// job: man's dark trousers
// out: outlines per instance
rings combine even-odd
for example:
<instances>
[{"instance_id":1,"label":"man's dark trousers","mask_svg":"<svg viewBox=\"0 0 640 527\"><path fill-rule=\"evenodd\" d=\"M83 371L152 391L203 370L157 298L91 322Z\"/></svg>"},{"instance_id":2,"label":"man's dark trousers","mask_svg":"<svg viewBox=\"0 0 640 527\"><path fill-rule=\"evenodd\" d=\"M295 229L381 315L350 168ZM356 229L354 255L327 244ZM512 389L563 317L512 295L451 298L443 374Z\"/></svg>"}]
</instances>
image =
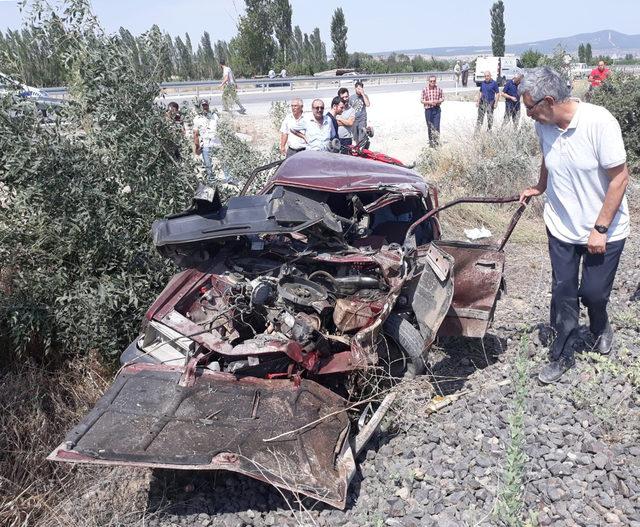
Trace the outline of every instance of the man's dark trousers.
<instances>
[{"instance_id":1,"label":"man's dark trousers","mask_svg":"<svg viewBox=\"0 0 640 527\"><path fill-rule=\"evenodd\" d=\"M428 131L429 143L431 147L438 146L439 142L440 126L441 109L438 105L437 107L427 108L425 110L425 118L427 123Z\"/></svg>"},{"instance_id":2,"label":"man's dark trousers","mask_svg":"<svg viewBox=\"0 0 640 527\"><path fill-rule=\"evenodd\" d=\"M554 237L547 230L549 251L552 269L552 293L550 315L551 326L556 334L551 353L552 360L556 360L561 356L571 356L573 352L570 346L564 347L571 333L578 328L579 312L579 297L588 312L591 332L595 335L600 335L608 324L607 305L625 240L621 240L607 243L605 254L589 254L586 245L577 245L564 242ZM579 284L579 272L582 259L582 276Z\"/></svg>"},{"instance_id":3,"label":"man's dark trousers","mask_svg":"<svg viewBox=\"0 0 640 527\"><path fill-rule=\"evenodd\" d=\"M493 121L494 103L486 101L482 99L478 106L478 113L476 127L476 131L482 126L485 114L486 114L487 118L487 124L488 130L491 130L493 125Z\"/></svg>"},{"instance_id":4,"label":"man's dark trousers","mask_svg":"<svg viewBox=\"0 0 640 527\"><path fill-rule=\"evenodd\" d=\"M505 105L505 112L503 120L503 126L507 124L511 120L516 128L517 128L519 124L520 116L520 109L521 108L509 105Z\"/></svg>"}]
</instances>

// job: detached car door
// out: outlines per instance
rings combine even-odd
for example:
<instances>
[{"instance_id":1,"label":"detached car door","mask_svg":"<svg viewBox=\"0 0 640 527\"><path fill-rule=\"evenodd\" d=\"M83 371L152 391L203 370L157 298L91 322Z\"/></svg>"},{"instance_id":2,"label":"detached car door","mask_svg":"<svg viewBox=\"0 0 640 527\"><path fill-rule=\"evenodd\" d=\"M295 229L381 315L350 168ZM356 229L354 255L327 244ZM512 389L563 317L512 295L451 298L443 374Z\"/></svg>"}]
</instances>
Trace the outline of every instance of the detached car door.
<instances>
[{"instance_id":1,"label":"detached car door","mask_svg":"<svg viewBox=\"0 0 640 527\"><path fill-rule=\"evenodd\" d=\"M505 254L503 250L512 232L525 209L525 205L521 205L514 214L505 234L498 243L488 244L474 243L463 241L454 241L434 240L433 245L453 258L453 297L447 313L438 331L439 336L454 336L483 337L492 321L496 303L504 286L504 274ZM506 203L517 202L519 198L515 196L506 198L464 198L448 203L430 211L413 225L407 234L407 240L420 224L432 218L441 211L455 205L463 203Z\"/></svg>"}]
</instances>

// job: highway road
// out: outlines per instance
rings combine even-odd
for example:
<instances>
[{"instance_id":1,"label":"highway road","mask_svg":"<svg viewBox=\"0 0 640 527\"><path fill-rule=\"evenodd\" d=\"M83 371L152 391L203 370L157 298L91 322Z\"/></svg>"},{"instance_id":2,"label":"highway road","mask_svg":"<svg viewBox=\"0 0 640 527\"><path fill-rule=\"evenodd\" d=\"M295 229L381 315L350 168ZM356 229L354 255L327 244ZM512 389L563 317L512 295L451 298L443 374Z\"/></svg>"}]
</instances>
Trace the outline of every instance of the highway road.
<instances>
[{"instance_id":1,"label":"highway road","mask_svg":"<svg viewBox=\"0 0 640 527\"><path fill-rule=\"evenodd\" d=\"M240 91L239 96L242 103L251 112L252 107L263 109L276 101L287 101L294 97L300 97L308 107L312 99L319 98L327 101L337 94L337 90L341 86L347 87L353 94L353 82L346 82L342 80L340 86L337 80L334 87L305 88L293 90L286 88L274 88L264 92L260 89ZM415 92L418 99L425 82L403 83L365 84L366 93L372 96L385 93ZM168 93L159 101L165 104L174 101L181 105L186 104L193 104L199 94L194 90L187 93L173 94ZM221 106L221 90L200 89L199 97L208 99L213 106ZM455 91L454 81L444 80L438 83L444 92L450 93ZM460 92L473 92L478 89L470 81L468 88L459 88Z\"/></svg>"}]
</instances>

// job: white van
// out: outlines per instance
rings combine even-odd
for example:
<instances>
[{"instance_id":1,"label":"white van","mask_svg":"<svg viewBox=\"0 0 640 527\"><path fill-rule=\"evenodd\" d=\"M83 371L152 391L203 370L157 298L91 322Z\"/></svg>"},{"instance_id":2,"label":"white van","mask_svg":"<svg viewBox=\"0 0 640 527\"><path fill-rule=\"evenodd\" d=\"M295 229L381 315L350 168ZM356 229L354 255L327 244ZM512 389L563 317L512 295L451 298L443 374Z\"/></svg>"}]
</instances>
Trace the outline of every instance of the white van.
<instances>
[{"instance_id":1,"label":"white van","mask_svg":"<svg viewBox=\"0 0 640 527\"><path fill-rule=\"evenodd\" d=\"M477 57L474 78L477 87L484 81L484 71L490 71L493 79L497 81L501 87L507 80L511 78L516 70L521 67L521 63L519 57L512 55L501 57L490 56L482 57Z\"/></svg>"}]
</instances>

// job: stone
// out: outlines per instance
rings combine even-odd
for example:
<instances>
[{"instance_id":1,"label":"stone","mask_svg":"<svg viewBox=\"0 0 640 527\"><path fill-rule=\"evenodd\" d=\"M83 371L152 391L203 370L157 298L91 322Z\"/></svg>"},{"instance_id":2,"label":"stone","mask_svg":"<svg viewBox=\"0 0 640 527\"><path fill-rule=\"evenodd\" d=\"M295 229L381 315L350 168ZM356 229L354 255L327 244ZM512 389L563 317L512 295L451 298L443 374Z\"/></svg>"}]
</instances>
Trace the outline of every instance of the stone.
<instances>
[{"instance_id":1,"label":"stone","mask_svg":"<svg viewBox=\"0 0 640 527\"><path fill-rule=\"evenodd\" d=\"M566 496L566 492L559 486L555 486L551 485L547 487L546 492L550 500L554 502L562 499Z\"/></svg>"},{"instance_id":2,"label":"stone","mask_svg":"<svg viewBox=\"0 0 640 527\"><path fill-rule=\"evenodd\" d=\"M597 453L594 457L593 461L597 468L600 469L604 469L604 468L608 462L608 459L606 455L602 453Z\"/></svg>"}]
</instances>

